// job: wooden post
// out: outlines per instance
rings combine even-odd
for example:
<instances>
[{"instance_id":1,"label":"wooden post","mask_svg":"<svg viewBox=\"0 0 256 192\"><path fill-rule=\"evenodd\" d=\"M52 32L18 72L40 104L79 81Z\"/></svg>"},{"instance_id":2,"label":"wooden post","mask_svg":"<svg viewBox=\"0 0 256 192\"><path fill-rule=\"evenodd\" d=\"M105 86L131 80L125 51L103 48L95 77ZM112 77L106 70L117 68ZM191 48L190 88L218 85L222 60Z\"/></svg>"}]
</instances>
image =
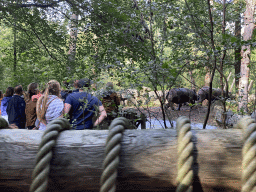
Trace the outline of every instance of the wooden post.
<instances>
[{"instance_id":1,"label":"wooden post","mask_svg":"<svg viewBox=\"0 0 256 192\"><path fill-rule=\"evenodd\" d=\"M123 136L121 145L120 162L118 170L117 187L117 191L169 191L174 192L176 187L175 179L177 175L177 137L176 130L170 129L163 130L125 130ZM48 187L48 191L54 192L89 191L99 191L100 185L100 178L103 166L105 142L108 134L108 130L73 130L62 132L57 140L56 148L54 148ZM241 190L242 134L241 130L232 129L228 130L192 130L193 136L195 160L194 166L195 176L194 191L200 192L204 192L225 191L237 192ZM0 131L0 191L27 192L31 183L31 176L35 163L35 158L37 151L43 132L36 130L10 130L4 129Z\"/></svg>"}]
</instances>

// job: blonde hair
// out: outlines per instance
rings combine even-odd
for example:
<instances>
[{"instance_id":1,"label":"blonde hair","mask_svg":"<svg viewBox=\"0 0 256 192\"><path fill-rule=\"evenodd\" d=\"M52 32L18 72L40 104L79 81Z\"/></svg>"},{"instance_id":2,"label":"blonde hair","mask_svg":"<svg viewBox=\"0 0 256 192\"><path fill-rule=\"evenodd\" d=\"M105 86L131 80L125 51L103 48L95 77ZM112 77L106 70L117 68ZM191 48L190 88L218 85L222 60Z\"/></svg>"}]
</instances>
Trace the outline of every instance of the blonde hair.
<instances>
[{"instance_id":1,"label":"blonde hair","mask_svg":"<svg viewBox=\"0 0 256 192\"><path fill-rule=\"evenodd\" d=\"M51 80L46 84L46 88L44 93L39 99L37 103L36 109L37 115L38 120L41 122L41 121L46 124L46 121L45 116L47 108L48 108L47 103L47 102L49 95L55 95L59 97L60 93L60 84L59 82L55 80Z\"/></svg>"}]
</instances>

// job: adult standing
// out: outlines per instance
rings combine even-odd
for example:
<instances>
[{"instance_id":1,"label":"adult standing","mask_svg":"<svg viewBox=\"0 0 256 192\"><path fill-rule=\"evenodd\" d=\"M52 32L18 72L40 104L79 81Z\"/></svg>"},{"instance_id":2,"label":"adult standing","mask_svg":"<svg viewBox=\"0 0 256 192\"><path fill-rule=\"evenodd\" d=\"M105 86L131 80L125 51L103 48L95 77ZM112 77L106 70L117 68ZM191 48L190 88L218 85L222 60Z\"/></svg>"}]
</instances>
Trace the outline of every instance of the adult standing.
<instances>
[{"instance_id":1,"label":"adult standing","mask_svg":"<svg viewBox=\"0 0 256 192\"><path fill-rule=\"evenodd\" d=\"M65 80L63 83L65 87L65 89L61 90L61 97L64 102L65 102L65 100L67 97L69 93L75 92L79 92L79 89L77 85L78 80L73 81L75 82L71 81L73 82L73 85L75 89L71 90L69 90L71 82L67 83ZM65 90L66 89L68 90Z\"/></svg>"},{"instance_id":2,"label":"adult standing","mask_svg":"<svg viewBox=\"0 0 256 192\"><path fill-rule=\"evenodd\" d=\"M97 97L93 96L87 92L84 92L84 88L88 88L90 83L87 79L82 79L77 82L78 89L79 87L79 92L74 92L68 95L68 96L65 101L64 108L64 113L70 115L70 122L73 128L74 129L78 130L87 129L91 129L101 123L107 115L105 110L104 107L101 102ZM98 108L100 113L99 117L98 117L94 123L92 119L95 114L96 108Z\"/></svg>"},{"instance_id":3,"label":"adult standing","mask_svg":"<svg viewBox=\"0 0 256 192\"><path fill-rule=\"evenodd\" d=\"M61 88L59 82L55 80L52 80L47 83L46 88L44 93L39 99L37 103L36 112L37 110L37 117L40 123L39 126L39 130L45 130L48 123L55 119L63 116L63 112L64 104L62 100L60 98L60 94Z\"/></svg>"},{"instance_id":4,"label":"adult standing","mask_svg":"<svg viewBox=\"0 0 256 192\"><path fill-rule=\"evenodd\" d=\"M10 100L7 107L8 120L10 125L16 126L20 129L24 129L25 128L26 120L25 110L26 104L23 97L23 90L22 85L17 85L14 89L14 94Z\"/></svg>"},{"instance_id":5,"label":"adult standing","mask_svg":"<svg viewBox=\"0 0 256 192\"><path fill-rule=\"evenodd\" d=\"M14 88L12 87L8 87L6 90L5 95L4 93L4 97L1 102L1 114L2 118L4 118L8 123L8 115L6 111L7 109L8 104L14 93Z\"/></svg>"},{"instance_id":6,"label":"adult standing","mask_svg":"<svg viewBox=\"0 0 256 192\"><path fill-rule=\"evenodd\" d=\"M26 106L25 110L26 116L26 125L28 129L33 129L35 126L36 118L37 120L36 107L37 99L32 99L32 96L37 95L39 92L38 88L38 84L36 83L30 83L28 86L27 94L26 99Z\"/></svg>"},{"instance_id":7,"label":"adult standing","mask_svg":"<svg viewBox=\"0 0 256 192\"><path fill-rule=\"evenodd\" d=\"M107 113L107 117L108 123L109 125L113 119L117 117L118 113L118 108L120 104L120 99L115 91L113 87L113 83L112 82L108 82L105 87L106 87L104 93L103 91L102 99L102 103Z\"/></svg>"}]
</instances>

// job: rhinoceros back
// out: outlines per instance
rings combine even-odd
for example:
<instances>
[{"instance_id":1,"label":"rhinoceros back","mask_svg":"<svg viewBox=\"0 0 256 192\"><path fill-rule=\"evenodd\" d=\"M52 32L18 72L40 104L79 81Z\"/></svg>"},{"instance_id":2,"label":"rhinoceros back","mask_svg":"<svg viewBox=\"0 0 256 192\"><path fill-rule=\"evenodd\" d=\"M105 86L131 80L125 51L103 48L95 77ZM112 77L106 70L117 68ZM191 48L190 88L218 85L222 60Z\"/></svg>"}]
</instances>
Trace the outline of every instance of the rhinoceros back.
<instances>
[{"instance_id":1,"label":"rhinoceros back","mask_svg":"<svg viewBox=\"0 0 256 192\"><path fill-rule=\"evenodd\" d=\"M169 105L167 106L172 106L172 103L181 104L188 102L194 104L195 100L197 100L197 97L195 91L191 90L187 88L173 88L168 92L167 97L166 96ZM180 109L180 106L179 107Z\"/></svg>"},{"instance_id":2,"label":"rhinoceros back","mask_svg":"<svg viewBox=\"0 0 256 192\"><path fill-rule=\"evenodd\" d=\"M198 100L201 104L202 102L202 101L206 99L209 100L209 98L210 88L207 86L205 86L201 88L198 92ZM212 88L212 100L219 100L221 97L221 89Z\"/></svg>"}]
</instances>

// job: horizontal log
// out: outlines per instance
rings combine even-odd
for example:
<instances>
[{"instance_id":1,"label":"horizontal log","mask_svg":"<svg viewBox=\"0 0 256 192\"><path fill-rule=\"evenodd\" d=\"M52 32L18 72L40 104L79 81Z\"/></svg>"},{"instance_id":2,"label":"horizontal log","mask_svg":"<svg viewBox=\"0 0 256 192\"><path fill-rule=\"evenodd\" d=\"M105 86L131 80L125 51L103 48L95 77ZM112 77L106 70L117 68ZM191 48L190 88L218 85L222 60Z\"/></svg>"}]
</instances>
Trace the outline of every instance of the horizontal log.
<instances>
[{"instance_id":1,"label":"horizontal log","mask_svg":"<svg viewBox=\"0 0 256 192\"><path fill-rule=\"evenodd\" d=\"M121 144L120 165L118 169L117 188L118 191L175 191L176 185L175 181L177 173L177 135L175 130L169 129L167 130L125 130ZM104 152L105 142L108 134L108 130L87 130L75 131L63 131L58 138L51 164L51 168L48 191L68 192L77 191L99 191L100 186L99 183L102 170L102 165L104 158ZM201 191L209 192L214 191L241 191L241 163L242 135L241 130L231 129L233 130L192 130L193 134L193 141L195 145L195 159L194 168L196 175L194 185L194 191L200 192ZM28 191L31 183L31 176L35 163L35 158L37 151L43 132L35 130L9 130L5 129L0 131L0 190L7 192L9 191L16 192Z\"/></svg>"}]
</instances>

